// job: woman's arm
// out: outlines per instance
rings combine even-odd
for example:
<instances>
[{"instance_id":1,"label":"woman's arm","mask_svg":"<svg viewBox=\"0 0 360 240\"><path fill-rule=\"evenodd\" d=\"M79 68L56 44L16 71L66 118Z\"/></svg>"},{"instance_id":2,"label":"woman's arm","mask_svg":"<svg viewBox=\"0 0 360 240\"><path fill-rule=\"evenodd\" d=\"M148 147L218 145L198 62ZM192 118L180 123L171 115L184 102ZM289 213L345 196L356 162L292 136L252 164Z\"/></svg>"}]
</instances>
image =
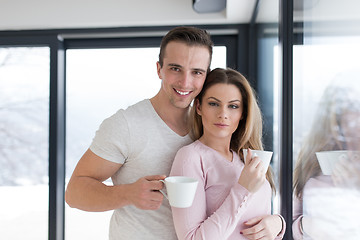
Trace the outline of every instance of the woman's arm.
<instances>
[{"instance_id":1,"label":"woman's arm","mask_svg":"<svg viewBox=\"0 0 360 240\"><path fill-rule=\"evenodd\" d=\"M303 238L303 232L302 225L303 211L302 204L303 206L302 200L295 196L293 196L293 221L292 226L293 236L294 240L299 240Z\"/></svg>"},{"instance_id":2,"label":"woman's arm","mask_svg":"<svg viewBox=\"0 0 360 240\"><path fill-rule=\"evenodd\" d=\"M212 214L208 218L207 209L207 201L205 191L205 185L206 179L204 175L203 168L201 163L199 154L193 152L189 153L185 151L181 150L176 155L170 175L182 175L197 178L199 182L193 205L188 208L172 208L175 228L179 239L202 239L211 240L226 239L229 235L233 233L238 223L247 207L247 202L251 196L251 193L244 187L237 183L233 186L220 207ZM221 198L221 196L212 196L215 198Z\"/></svg>"}]
</instances>

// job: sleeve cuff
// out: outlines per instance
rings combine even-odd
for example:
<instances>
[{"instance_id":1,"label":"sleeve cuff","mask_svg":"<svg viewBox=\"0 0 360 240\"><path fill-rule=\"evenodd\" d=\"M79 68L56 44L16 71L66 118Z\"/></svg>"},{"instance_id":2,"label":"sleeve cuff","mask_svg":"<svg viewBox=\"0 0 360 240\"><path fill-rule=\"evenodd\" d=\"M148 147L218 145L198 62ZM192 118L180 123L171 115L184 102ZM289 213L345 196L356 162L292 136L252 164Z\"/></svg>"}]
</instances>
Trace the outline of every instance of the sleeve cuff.
<instances>
[{"instance_id":1,"label":"sleeve cuff","mask_svg":"<svg viewBox=\"0 0 360 240\"><path fill-rule=\"evenodd\" d=\"M286 223L284 218L279 214L276 215L279 216L281 220L282 224L282 228L278 235L277 235L276 239L282 239L285 233L286 229Z\"/></svg>"}]
</instances>

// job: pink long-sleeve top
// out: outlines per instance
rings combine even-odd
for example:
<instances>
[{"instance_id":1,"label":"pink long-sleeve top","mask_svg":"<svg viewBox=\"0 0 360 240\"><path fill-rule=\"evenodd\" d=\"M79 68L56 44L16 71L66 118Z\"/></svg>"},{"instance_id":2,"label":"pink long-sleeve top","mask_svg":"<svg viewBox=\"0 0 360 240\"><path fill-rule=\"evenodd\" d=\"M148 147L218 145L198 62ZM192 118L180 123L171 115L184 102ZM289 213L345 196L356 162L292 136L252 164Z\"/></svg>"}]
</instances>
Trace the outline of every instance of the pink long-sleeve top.
<instances>
[{"instance_id":1,"label":"pink long-sleeve top","mask_svg":"<svg viewBox=\"0 0 360 240\"><path fill-rule=\"evenodd\" d=\"M304 234L303 230L301 226L301 221L303 217L303 199L295 196L293 198L293 225L292 223L293 238L296 240L300 240L304 238ZM311 198L314 198L320 194L322 189L329 189L334 188L334 186L332 180L330 176L321 175L316 177L310 178L304 187L304 192L313 192L313 197Z\"/></svg>"},{"instance_id":2,"label":"pink long-sleeve top","mask_svg":"<svg viewBox=\"0 0 360 240\"><path fill-rule=\"evenodd\" d=\"M333 182L332 177L328 175L319 175L308 180L304 187L302 199L294 196L293 211L293 222L292 227L294 240L309 239L325 239L329 240L336 239L356 239L360 239L360 225L359 221L360 211L360 193L358 190L344 187L336 187ZM309 219L305 229L303 229L304 225L301 222L304 216Z\"/></svg>"},{"instance_id":3,"label":"pink long-sleeve top","mask_svg":"<svg viewBox=\"0 0 360 240\"><path fill-rule=\"evenodd\" d=\"M240 233L242 229L248 228L242 223L255 217L271 214L271 187L267 180L260 189L256 193L251 193L245 188L237 183L244 165L239 156L234 151L232 162L228 161L219 153L213 149L203 144L199 140L195 142L180 149L175 158L170 175L173 176L187 176L195 178L199 181L195 197L192 206L188 208L172 208L174 222L177 235L180 240L185 239L204 239L208 240L229 239L247 239ZM276 239L281 239L285 231L285 226L282 231Z\"/></svg>"}]
</instances>

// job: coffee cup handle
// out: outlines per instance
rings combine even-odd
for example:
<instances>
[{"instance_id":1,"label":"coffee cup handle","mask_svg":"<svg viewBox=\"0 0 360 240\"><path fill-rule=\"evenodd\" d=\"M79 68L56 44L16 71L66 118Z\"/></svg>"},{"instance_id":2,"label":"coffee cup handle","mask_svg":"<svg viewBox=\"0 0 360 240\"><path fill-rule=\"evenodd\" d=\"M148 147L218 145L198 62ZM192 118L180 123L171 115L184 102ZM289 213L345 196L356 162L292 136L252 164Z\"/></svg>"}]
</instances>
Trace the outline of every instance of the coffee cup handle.
<instances>
[{"instance_id":1,"label":"coffee cup handle","mask_svg":"<svg viewBox=\"0 0 360 240\"><path fill-rule=\"evenodd\" d=\"M167 200L168 198L167 194L163 191L161 190L159 190L164 196ZM165 181L163 180L158 180L164 183L165 185Z\"/></svg>"}]
</instances>

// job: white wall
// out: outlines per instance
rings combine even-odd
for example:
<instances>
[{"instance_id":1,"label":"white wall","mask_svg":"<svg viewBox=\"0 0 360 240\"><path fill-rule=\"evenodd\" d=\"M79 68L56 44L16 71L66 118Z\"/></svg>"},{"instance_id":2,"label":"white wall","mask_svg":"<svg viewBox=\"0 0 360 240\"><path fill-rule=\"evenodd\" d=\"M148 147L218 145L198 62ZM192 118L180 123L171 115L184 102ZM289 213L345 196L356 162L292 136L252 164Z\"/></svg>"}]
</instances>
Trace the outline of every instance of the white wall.
<instances>
[{"instance_id":1,"label":"white wall","mask_svg":"<svg viewBox=\"0 0 360 240\"><path fill-rule=\"evenodd\" d=\"M183 25L202 24L220 24L249 23L256 0L226 0L227 8L221 12L208 14L199 14L192 9L193 0L0 0L0 30L56 29L65 28L95 28L139 26ZM294 0L294 7L301 6L305 7L305 11L294 11L294 19L297 21L315 21L319 22L328 21L360 21L360 15L358 13L360 6L360 0ZM279 0L261 0L258 15L257 22L277 22L279 14Z\"/></svg>"},{"instance_id":2,"label":"white wall","mask_svg":"<svg viewBox=\"0 0 360 240\"><path fill-rule=\"evenodd\" d=\"M140 26L178 25L193 24L214 24L237 23L248 22L251 16L255 0L227 0L227 9L219 13L203 14L196 13L192 8L193 0L60 0L0 0L0 30L52 29L67 28L86 28L109 27Z\"/></svg>"}]
</instances>

